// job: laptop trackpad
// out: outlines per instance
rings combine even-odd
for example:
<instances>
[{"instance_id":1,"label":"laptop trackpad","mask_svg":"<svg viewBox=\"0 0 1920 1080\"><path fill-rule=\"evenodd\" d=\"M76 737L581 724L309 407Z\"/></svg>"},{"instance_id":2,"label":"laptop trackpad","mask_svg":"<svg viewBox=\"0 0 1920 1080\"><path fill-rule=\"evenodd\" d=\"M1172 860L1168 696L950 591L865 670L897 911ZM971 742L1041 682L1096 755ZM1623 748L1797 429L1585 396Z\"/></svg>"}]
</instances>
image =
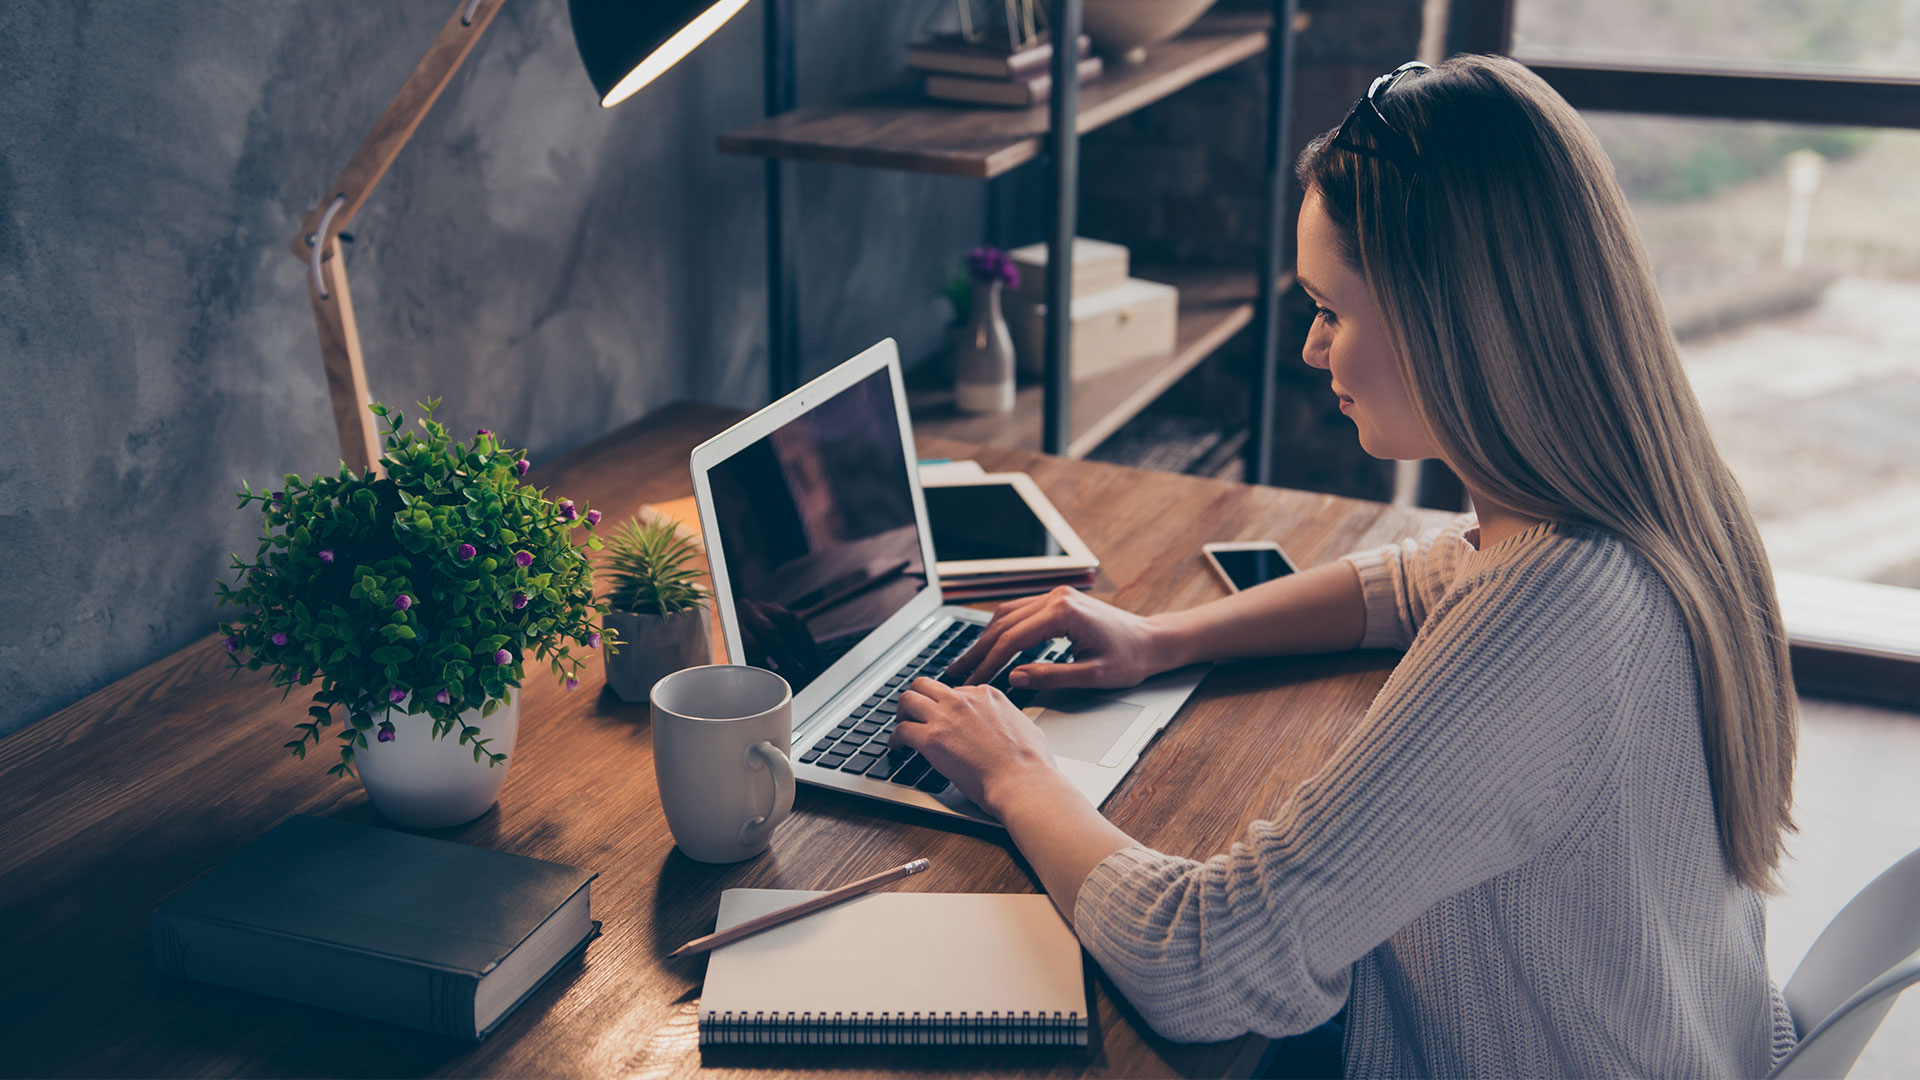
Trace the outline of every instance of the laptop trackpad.
<instances>
[{"instance_id":1,"label":"laptop trackpad","mask_svg":"<svg viewBox=\"0 0 1920 1080\"><path fill-rule=\"evenodd\" d=\"M1142 706L1112 699L1108 696L1067 691L1052 691L1044 694L1025 710L1046 736L1053 754L1089 763L1101 763L1117 740L1126 733L1144 710Z\"/></svg>"}]
</instances>

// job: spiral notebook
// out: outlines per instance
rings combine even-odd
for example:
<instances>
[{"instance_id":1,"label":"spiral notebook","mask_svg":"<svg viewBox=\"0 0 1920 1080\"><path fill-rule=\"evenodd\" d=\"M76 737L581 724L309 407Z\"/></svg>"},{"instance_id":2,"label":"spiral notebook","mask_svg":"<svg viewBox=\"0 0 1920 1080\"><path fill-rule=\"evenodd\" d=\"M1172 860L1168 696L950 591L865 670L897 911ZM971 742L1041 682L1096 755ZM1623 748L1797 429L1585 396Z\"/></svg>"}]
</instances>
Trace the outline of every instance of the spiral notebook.
<instances>
[{"instance_id":1,"label":"spiral notebook","mask_svg":"<svg viewBox=\"0 0 1920 1080\"><path fill-rule=\"evenodd\" d=\"M1040 894L872 893L713 951L700 1010L700 1040L703 1045L782 1044L881 1045L1013 1045L1086 1046L1089 1037L1087 995L1079 944L1048 898ZM795 890L730 889L722 894L716 930L820 894Z\"/></svg>"}]
</instances>

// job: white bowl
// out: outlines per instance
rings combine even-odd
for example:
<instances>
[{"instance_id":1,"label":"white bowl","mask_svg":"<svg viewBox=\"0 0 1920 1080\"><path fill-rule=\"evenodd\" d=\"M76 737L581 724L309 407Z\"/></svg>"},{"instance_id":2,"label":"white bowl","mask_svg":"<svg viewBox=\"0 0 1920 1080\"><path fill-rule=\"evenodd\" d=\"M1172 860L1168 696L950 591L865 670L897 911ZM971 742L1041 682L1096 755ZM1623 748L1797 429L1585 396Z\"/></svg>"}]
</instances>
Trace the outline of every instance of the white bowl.
<instances>
[{"instance_id":1,"label":"white bowl","mask_svg":"<svg viewBox=\"0 0 1920 1080\"><path fill-rule=\"evenodd\" d=\"M1097 50L1107 54L1126 54L1170 39L1186 29L1214 4L1216 0L1083 0L1083 26Z\"/></svg>"}]
</instances>

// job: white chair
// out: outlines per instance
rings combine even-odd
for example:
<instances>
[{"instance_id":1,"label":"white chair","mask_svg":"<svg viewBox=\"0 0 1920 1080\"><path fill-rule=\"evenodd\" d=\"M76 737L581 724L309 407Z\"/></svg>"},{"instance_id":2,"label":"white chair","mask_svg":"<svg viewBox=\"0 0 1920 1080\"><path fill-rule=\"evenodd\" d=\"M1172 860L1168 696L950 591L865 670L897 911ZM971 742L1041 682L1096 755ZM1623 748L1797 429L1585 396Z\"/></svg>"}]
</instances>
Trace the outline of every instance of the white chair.
<instances>
[{"instance_id":1,"label":"white chair","mask_svg":"<svg viewBox=\"0 0 1920 1080\"><path fill-rule=\"evenodd\" d=\"M1769 1080L1830 1080L1846 1076L1902 991L1920 980L1920 849L1907 855L1867 885L1835 916L1809 950L1782 991L1800 1039L1794 1048L1769 1075Z\"/></svg>"}]
</instances>

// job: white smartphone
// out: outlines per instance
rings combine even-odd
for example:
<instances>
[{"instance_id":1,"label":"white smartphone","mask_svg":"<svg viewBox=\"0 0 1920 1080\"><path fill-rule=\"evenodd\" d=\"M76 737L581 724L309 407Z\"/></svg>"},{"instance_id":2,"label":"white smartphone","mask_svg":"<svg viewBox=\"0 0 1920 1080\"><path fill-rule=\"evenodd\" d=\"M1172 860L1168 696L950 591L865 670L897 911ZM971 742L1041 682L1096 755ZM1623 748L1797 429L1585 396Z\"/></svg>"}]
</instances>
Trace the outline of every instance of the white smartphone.
<instances>
[{"instance_id":1,"label":"white smartphone","mask_svg":"<svg viewBox=\"0 0 1920 1080\"><path fill-rule=\"evenodd\" d=\"M1269 541L1236 541L1232 542L1211 542L1203 545L1203 552L1217 575L1230 591L1239 592L1265 582L1297 572L1297 567L1276 542Z\"/></svg>"}]
</instances>

